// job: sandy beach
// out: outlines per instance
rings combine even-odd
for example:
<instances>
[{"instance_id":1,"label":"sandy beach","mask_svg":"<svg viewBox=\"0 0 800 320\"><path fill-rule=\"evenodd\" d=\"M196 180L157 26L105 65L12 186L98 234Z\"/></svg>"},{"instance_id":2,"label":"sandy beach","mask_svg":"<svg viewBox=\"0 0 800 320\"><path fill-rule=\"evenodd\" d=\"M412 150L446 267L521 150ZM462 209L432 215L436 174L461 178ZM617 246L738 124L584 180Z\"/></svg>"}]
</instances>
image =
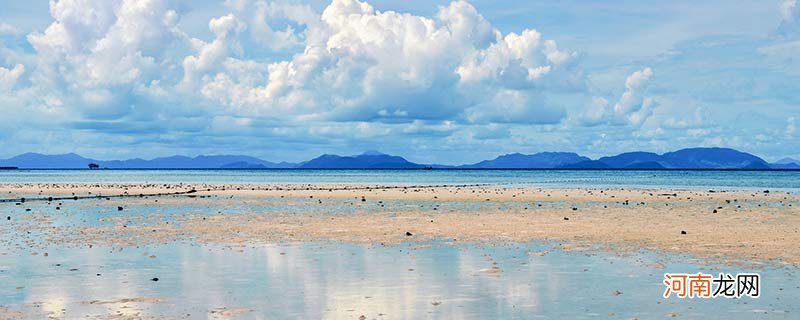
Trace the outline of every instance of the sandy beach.
<instances>
[{"instance_id":1,"label":"sandy beach","mask_svg":"<svg viewBox=\"0 0 800 320\"><path fill-rule=\"evenodd\" d=\"M189 240L201 243L232 244L318 241L384 244L438 240L449 242L517 242L548 240L559 244L554 250L584 250L588 248L619 251L646 249L702 257L711 262L736 263L767 263L796 266L800 264L800 197L786 192L763 190L692 190L628 188L544 188L524 186L433 186L313 184L307 185L100 184L0 184L2 199L27 199L4 204L21 209L44 198L46 206L11 220L4 218L0 227L6 236L2 240L6 245L27 246L36 254L49 244L131 246ZM96 220L54 225L51 217L66 212L75 201L87 201L110 213ZM159 209L183 205L198 205L196 212L166 215ZM243 212L232 214L223 209L203 210L203 206L227 207L253 206ZM130 206L143 206L153 212L130 216L121 211ZM260 212L257 208L261 204L288 205L285 209ZM100 197L92 199L46 201L48 197L75 197Z\"/></svg>"}]
</instances>

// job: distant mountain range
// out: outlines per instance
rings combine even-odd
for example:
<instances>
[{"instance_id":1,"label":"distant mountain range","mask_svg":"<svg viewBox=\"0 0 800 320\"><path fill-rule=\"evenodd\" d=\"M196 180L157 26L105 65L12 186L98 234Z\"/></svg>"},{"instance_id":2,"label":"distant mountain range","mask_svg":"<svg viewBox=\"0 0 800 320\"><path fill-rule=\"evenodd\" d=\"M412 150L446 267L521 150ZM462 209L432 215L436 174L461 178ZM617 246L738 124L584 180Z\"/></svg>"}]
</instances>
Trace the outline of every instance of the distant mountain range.
<instances>
[{"instance_id":1,"label":"distant mountain range","mask_svg":"<svg viewBox=\"0 0 800 320\"><path fill-rule=\"evenodd\" d=\"M86 169L90 163L98 164L101 168L118 169L208 169L231 168L293 168L297 164L289 163L275 163L248 156L230 155L199 156L195 157L177 156L155 158L150 160L146 160L138 158L125 160L112 160L106 161L87 158L73 153L57 155L47 155L35 153L26 153L4 160L0 160L0 166L13 166L21 168L38 169Z\"/></svg>"},{"instance_id":2,"label":"distant mountain range","mask_svg":"<svg viewBox=\"0 0 800 320\"><path fill-rule=\"evenodd\" d=\"M800 169L800 160L798 160L791 158L784 158L770 165L773 166L771 167L778 169Z\"/></svg>"},{"instance_id":3,"label":"distant mountain range","mask_svg":"<svg viewBox=\"0 0 800 320\"><path fill-rule=\"evenodd\" d=\"M342 156L326 154L298 165L297 168L304 169L414 169L427 167L424 165L412 163L401 157L397 156L393 156L375 152L368 152L363 154L354 156Z\"/></svg>"},{"instance_id":4,"label":"distant mountain range","mask_svg":"<svg viewBox=\"0 0 800 320\"><path fill-rule=\"evenodd\" d=\"M459 166L459 168L472 169L496 169L500 168L509 169L539 169L558 168L566 165L588 161L592 160L588 158L574 153L558 152L543 152L535 154L528 155L517 153L509 154L500 156L492 160L486 160L474 164Z\"/></svg>"},{"instance_id":5,"label":"distant mountain range","mask_svg":"<svg viewBox=\"0 0 800 320\"><path fill-rule=\"evenodd\" d=\"M772 164L754 155L728 148L690 148L662 154L646 152L629 152L593 160L575 153L559 152L544 152L533 154L514 153L500 156L495 159L457 166L413 163L399 156L389 155L374 151L369 151L359 155L343 156L326 154L304 162L296 163L283 162L275 163L248 156L238 155L203 155L194 157L178 156L164 157L147 160L138 158L125 160L99 160L87 158L73 153L57 155L47 155L35 153L26 153L0 161L0 167L16 167L24 169L86 169L91 162L107 169L418 169L429 168L452 169L751 169L756 170L779 169L800 169L800 161L788 157Z\"/></svg>"}]
</instances>

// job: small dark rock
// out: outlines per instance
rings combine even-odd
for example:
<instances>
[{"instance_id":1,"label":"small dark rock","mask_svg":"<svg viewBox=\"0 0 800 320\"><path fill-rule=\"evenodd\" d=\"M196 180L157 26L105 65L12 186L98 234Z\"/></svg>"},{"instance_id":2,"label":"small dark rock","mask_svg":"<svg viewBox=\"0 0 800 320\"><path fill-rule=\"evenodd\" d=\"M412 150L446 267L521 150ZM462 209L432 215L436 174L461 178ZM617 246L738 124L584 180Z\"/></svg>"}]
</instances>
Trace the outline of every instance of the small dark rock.
<instances>
[{"instance_id":1,"label":"small dark rock","mask_svg":"<svg viewBox=\"0 0 800 320\"><path fill-rule=\"evenodd\" d=\"M681 235L685 235L688 233L685 231L681 231Z\"/></svg>"},{"instance_id":2,"label":"small dark rock","mask_svg":"<svg viewBox=\"0 0 800 320\"><path fill-rule=\"evenodd\" d=\"M414 235L410 232L406 232L405 235L407 236L411 236Z\"/></svg>"},{"instance_id":3,"label":"small dark rock","mask_svg":"<svg viewBox=\"0 0 800 320\"><path fill-rule=\"evenodd\" d=\"M159 281L159 278L155 277L149 280L156 282Z\"/></svg>"},{"instance_id":4,"label":"small dark rock","mask_svg":"<svg viewBox=\"0 0 800 320\"><path fill-rule=\"evenodd\" d=\"M563 220L569 220L569 218L568 217L564 217Z\"/></svg>"},{"instance_id":5,"label":"small dark rock","mask_svg":"<svg viewBox=\"0 0 800 320\"><path fill-rule=\"evenodd\" d=\"M119 206L117 208L118 211L123 211L123 207Z\"/></svg>"}]
</instances>

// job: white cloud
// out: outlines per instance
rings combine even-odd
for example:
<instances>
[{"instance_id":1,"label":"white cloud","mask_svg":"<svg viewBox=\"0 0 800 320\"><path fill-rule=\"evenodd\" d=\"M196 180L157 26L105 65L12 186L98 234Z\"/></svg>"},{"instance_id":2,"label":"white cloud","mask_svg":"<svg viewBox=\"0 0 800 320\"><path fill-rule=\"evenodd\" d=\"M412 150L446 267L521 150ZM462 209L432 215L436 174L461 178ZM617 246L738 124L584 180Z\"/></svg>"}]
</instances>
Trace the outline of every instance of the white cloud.
<instances>
[{"instance_id":1,"label":"white cloud","mask_svg":"<svg viewBox=\"0 0 800 320\"><path fill-rule=\"evenodd\" d=\"M795 136L796 130L796 128L795 117L790 117L788 118L787 119L787 125L785 131L785 136L787 139L791 139Z\"/></svg>"},{"instance_id":2,"label":"white cloud","mask_svg":"<svg viewBox=\"0 0 800 320\"><path fill-rule=\"evenodd\" d=\"M22 32L20 29L13 25L7 23L1 22L0 23L0 36L5 35L16 35L21 33Z\"/></svg>"},{"instance_id":3,"label":"white cloud","mask_svg":"<svg viewBox=\"0 0 800 320\"><path fill-rule=\"evenodd\" d=\"M645 92L654 73L651 68L647 67L632 73L626 77L625 84L625 90L617 102L612 107L606 98L598 97L593 97L581 114L576 118L583 126L594 126L605 123L619 125L629 124L638 126L645 122L652 114L654 109L659 105L655 98L645 96Z\"/></svg>"},{"instance_id":4,"label":"white cloud","mask_svg":"<svg viewBox=\"0 0 800 320\"><path fill-rule=\"evenodd\" d=\"M25 66L21 64L17 64L11 69L0 67L0 93L7 92L11 90L25 71Z\"/></svg>"},{"instance_id":5,"label":"white cloud","mask_svg":"<svg viewBox=\"0 0 800 320\"><path fill-rule=\"evenodd\" d=\"M609 107L610 103L607 99L600 97L593 97L587 107L585 111L581 114L579 119L581 123L586 126L595 126L603 123L607 121Z\"/></svg>"},{"instance_id":6,"label":"white cloud","mask_svg":"<svg viewBox=\"0 0 800 320\"><path fill-rule=\"evenodd\" d=\"M795 20L799 12L800 8L798 8L796 0L783 0L781 7L781 13L784 20Z\"/></svg>"},{"instance_id":7,"label":"white cloud","mask_svg":"<svg viewBox=\"0 0 800 320\"><path fill-rule=\"evenodd\" d=\"M263 114L293 114L309 119L367 120L385 118L434 119L500 119L533 123L558 121L563 115L563 109L545 104L546 91L582 86L582 75L572 63L576 54L559 50L554 40L542 40L541 34L534 30L525 30L519 34L511 33L503 37L469 3L457 1L439 9L435 19L390 11L380 13L367 3L353 0L334 0L322 13L319 24L310 25L307 34L305 49L290 60L271 63L263 86L252 86L238 82L235 76L222 72L208 79L201 90L207 97L227 105ZM513 97L516 102L497 104L502 97Z\"/></svg>"},{"instance_id":8,"label":"white cloud","mask_svg":"<svg viewBox=\"0 0 800 320\"><path fill-rule=\"evenodd\" d=\"M50 11L53 21L44 31L30 34L27 39L35 51L29 77L32 91L49 93L65 107L78 109L85 117L119 118L142 109L165 114L200 109L215 115L280 118L293 120L384 121L442 120L485 123L491 122L556 123L565 116L565 109L550 101L549 95L566 91L583 94L585 80L576 53L559 49L555 41L546 39L538 31L530 29L504 34L495 28L466 1L454 1L429 17L391 11L379 12L366 2L354 0L333 0L320 15L307 6L289 2L229 0L224 5L234 12L213 17L207 24L214 37L210 40L196 39L182 31L181 15L175 2L152 0L113 0L109 1L63 0L50 2ZM262 58L244 51L254 45L273 51L303 49L287 59ZM193 108L163 109L141 105L153 103L187 105Z\"/></svg>"},{"instance_id":9,"label":"white cloud","mask_svg":"<svg viewBox=\"0 0 800 320\"><path fill-rule=\"evenodd\" d=\"M188 40L178 27L179 15L171 7L171 1L143 0L86 1L82 0L63 0L50 2L50 12L54 20L43 32L28 35L29 42L36 52L34 69L31 74L32 90L51 92L60 100L67 102L66 106L72 107L90 117L94 115L109 116L120 116L129 112L136 97L132 88L145 87L150 83L162 81L179 74L176 65L182 52L188 48Z\"/></svg>"},{"instance_id":10,"label":"white cloud","mask_svg":"<svg viewBox=\"0 0 800 320\"><path fill-rule=\"evenodd\" d=\"M622 95L619 101L615 104L613 109L616 116L626 119L633 124L640 124L650 116L652 109L657 105L653 98L643 96L651 77L653 76L653 70L648 67L635 72L626 78L625 85L626 90Z\"/></svg>"},{"instance_id":11,"label":"white cloud","mask_svg":"<svg viewBox=\"0 0 800 320\"><path fill-rule=\"evenodd\" d=\"M293 24L302 27L306 27L320 23L320 16L310 6L292 3L280 2L269 2L261 0L254 3L252 8L247 5L236 11L245 16L250 15L249 22L251 36L257 43L270 48L274 51L278 51L296 47L303 44L305 40L305 33L297 30ZM284 22L282 26L278 27L272 26L277 22Z\"/></svg>"},{"instance_id":12,"label":"white cloud","mask_svg":"<svg viewBox=\"0 0 800 320\"><path fill-rule=\"evenodd\" d=\"M217 70L233 51L237 50L238 44L236 40L236 35L244 29L245 25L232 14L219 17L209 20L209 29L214 33L215 37L212 42L206 43L197 39L193 39L193 45L197 51L196 55L190 55L185 57L182 63L184 76L181 81L181 88L188 90L192 90L205 74L217 72Z\"/></svg>"},{"instance_id":13,"label":"white cloud","mask_svg":"<svg viewBox=\"0 0 800 320\"><path fill-rule=\"evenodd\" d=\"M623 94L619 102L614 105L614 112L620 115L625 115L637 111L642 107L643 99L641 96L643 90L648 81L653 74L652 69L648 68L643 69L635 72L626 78L625 85L626 90Z\"/></svg>"},{"instance_id":14,"label":"white cloud","mask_svg":"<svg viewBox=\"0 0 800 320\"><path fill-rule=\"evenodd\" d=\"M783 0L780 7L781 11L782 20L777 32L779 36L786 38L796 38L800 32L800 6L798 6L797 0Z\"/></svg>"}]
</instances>

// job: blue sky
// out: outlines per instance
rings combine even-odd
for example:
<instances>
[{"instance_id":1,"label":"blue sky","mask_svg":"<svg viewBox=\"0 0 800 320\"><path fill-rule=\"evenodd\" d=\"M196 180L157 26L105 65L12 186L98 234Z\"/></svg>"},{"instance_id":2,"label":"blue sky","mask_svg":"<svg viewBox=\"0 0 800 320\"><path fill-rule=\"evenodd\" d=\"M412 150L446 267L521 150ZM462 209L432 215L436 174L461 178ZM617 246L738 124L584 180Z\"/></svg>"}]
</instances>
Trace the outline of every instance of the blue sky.
<instances>
[{"instance_id":1,"label":"blue sky","mask_svg":"<svg viewBox=\"0 0 800 320\"><path fill-rule=\"evenodd\" d=\"M787 156L800 157L797 124L800 117L800 5L795 0L723 1L383 1L332 1L252 0L198 1L116 0L0 1L0 138L3 142L0 158L27 152L59 153L74 152L97 158L151 157L176 154L247 154L275 161L300 161L324 153L353 154L372 149L405 156L415 162L457 163L472 162L511 152L572 151L593 157L633 150L661 152L692 146L730 146L774 160Z\"/></svg>"}]
</instances>

